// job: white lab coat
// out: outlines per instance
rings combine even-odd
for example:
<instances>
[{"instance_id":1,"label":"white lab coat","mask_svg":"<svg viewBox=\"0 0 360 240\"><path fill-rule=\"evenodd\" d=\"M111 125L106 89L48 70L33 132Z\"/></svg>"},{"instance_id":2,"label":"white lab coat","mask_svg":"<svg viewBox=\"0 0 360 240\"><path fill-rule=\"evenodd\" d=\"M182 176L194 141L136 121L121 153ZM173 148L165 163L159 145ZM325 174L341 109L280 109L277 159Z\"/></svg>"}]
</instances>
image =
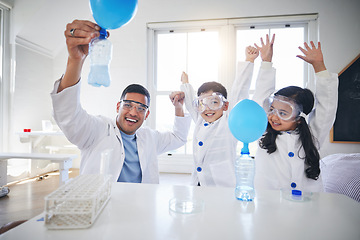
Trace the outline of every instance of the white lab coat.
<instances>
[{"instance_id":1,"label":"white lab coat","mask_svg":"<svg viewBox=\"0 0 360 240\"><path fill-rule=\"evenodd\" d=\"M238 140L231 134L228 124L228 117L231 110L240 100L248 98L250 85L253 71L254 64L249 62L238 62L236 77L232 88L228 97L229 104L229 109L223 113L222 117L212 123L208 123L202 118L200 114L193 109L192 102L196 97L195 92L190 84L182 84L181 89L185 94L185 104L196 125L193 138L193 150L194 168L192 176L192 184L196 186L199 182L203 186L216 186L235 187L235 171L234 164L236 156L236 148ZM264 78L272 79L272 68L268 71L262 67L259 75L263 74Z\"/></svg>"},{"instance_id":2,"label":"white lab coat","mask_svg":"<svg viewBox=\"0 0 360 240\"><path fill-rule=\"evenodd\" d=\"M116 182L121 172L125 156L121 135L114 119L110 119L103 116L94 116L90 115L81 107L80 100L80 83L56 93L60 81L56 81L54 85L54 89L51 94L54 112L53 111L54 118L59 126L69 141L76 145L81 151L82 158L80 166L80 174L94 174L99 173L101 162L101 153L108 149L112 149L112 156L109 163L108 173L112 175L112 181ZM175 117L173 132L161 132L145 127L141 127L136 132L136 138L138 153L142 175L142 183L159 183L158 161L157 155L181 147L186 141L191 119L188 115L187 117Z\"/></svg>"},{"instance_id":3,"label":"white lab coat","mask_svg":"<svg viewBox=\"0 0 360 240\"><path fill-rule=\"evenodd\" d=\"M323 191L323 186L321 177L321 173L317 181L306 177L304 170L306 169L304 158L305 155L299 137L300 136L293 131L289 132L282 132L282 134L277 136L276 142L277 149L273 154L268 154L265 149L258 148L255 159L256 166L255 183L255 189L269 189L278 190L282 189L291 190L291 183L295 183L298 189L307 192L318 192ZM337 74L330 74L327 70L316 74L316 91L315 95L316 101L315 109L308 115L308 125L319 148L322 146L335 120L338 98L338 78ZM267 86L261 90L263 95L258 100L260 102L274 91L273 85L259 82L259 85Z\"/></svg>"}]
</instances>

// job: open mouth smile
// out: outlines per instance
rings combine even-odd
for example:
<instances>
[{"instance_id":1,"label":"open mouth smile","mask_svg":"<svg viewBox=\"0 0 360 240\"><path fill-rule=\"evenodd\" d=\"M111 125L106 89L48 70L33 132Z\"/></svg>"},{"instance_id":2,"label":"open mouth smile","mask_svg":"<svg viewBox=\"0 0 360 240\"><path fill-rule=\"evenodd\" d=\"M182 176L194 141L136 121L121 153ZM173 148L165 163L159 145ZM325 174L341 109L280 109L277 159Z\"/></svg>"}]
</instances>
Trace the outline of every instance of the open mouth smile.
<instances>
[{"instance_id":1,"label":"open mouth smile","mask_svg":"<svg viewBox=\"0 0 360 240\"><path fill-rule=\"evenodd\" d=\"M276 126L280 126L281 124L276 122L272 122L272 125Z\"/></svg>"},{"instance_id":2,"label":"open mouth smile","mask_svg":"<svg viewBox=\"0 0 360 240\"><path fill-rule=\"evenodd\" d=\"M207 117L211 117L215 115L215 113L207 113L205 114Z\"/></svg>"},{"instance_id":3,"label":"open mouth smile","mask_svg":"<svg viewBox=\"0 0 360 240\"><path fill-rule=\"evenodd\" d=\"M138 121L138 120L130 118L125 118L126 121L133 123L137 123Z\"/></svg>"}]
</instances>

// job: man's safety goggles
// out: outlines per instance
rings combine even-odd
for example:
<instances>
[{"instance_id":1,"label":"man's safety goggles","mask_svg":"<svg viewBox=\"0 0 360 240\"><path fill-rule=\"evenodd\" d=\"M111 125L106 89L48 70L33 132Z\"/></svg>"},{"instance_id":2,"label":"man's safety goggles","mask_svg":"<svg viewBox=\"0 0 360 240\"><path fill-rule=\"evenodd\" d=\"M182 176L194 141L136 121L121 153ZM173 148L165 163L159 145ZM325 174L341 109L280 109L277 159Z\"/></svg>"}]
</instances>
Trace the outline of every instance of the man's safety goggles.
<instances>
[{"instance_id":1,"label":"man's safety goggles","mask_svg":"<svg viewBox=\"0 0 360 240\"><path fill-rule=\"evenodd\" d=\"M142 103L136 101L130 100L121 100L120 103L121 104L120 107L125 110L130 111L135 107L135 108L138 114L139 113L143 114L147 111L148 107L148 106Z\"/></svg>"}]
</instances>

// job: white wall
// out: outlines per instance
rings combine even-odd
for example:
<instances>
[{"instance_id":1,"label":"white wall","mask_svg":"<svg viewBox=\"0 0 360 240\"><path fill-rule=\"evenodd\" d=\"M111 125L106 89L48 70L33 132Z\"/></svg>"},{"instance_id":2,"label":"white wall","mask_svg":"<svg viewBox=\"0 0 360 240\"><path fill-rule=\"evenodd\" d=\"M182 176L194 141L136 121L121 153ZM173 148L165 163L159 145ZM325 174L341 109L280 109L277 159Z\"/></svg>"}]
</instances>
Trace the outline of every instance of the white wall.
<instances>
[{"instance_id":1,"label":"white wall","mask_svg":"<svg viewBox=\"0 0 360 240\"><path fill-rule=\"evenodd\" d=\"M333 72L339 72L360 53L360 29L358 25L360 21L360 0L305 0L301 1L289 0L261 0L255 1L247 0L139 0L138 11L132 22L122 28L110 31L111 35L110 39L113 44L113 58L111 66L112 85L108 88L92 88L86 82L88 70L88 61L85 66L83 73L82 96L82 105L92 114L104 114L111 117L115 115L115 109L116 103L124 87L131 83L139 83L147 86L147 48L146 23L153 22L205 19L232 18L242 17L297 14L314 13L319 13L319 35L323 50L326 64L329 70ZM49 93L53 81L61 76L66 66L66 45L54 60L27 50L17 48L16 57L16 90L13 104L12 125L11 130L15 132L27 127L39 130L41 126L41 120L50 117L51 110ZM336 144L327 142L322 151L322 156L334 153L360 152L360 144ZM21 18L22 12L17 12L14 20L17 26L12 26L17 29L21 29L21 21L15 21ZM77 6L88 9L88 0L77 0ZM53 18L62 18L62 11L54 11ZM12 146L19 146L18 140L12 137L11 142ZM26 8L18 8L14 7L13 11L20 9L26 13ZM63 33L65 26L59 30ZM34 27L34 31L40 29Z\"/></svg>"},{"instance_id":2,"label":"white wall","mask_svg":"<svg viewBox=\"0 0 360 240\"><path fill-rule=\"evenodd\" d=\"M15 80L13 100L13 105L11 109L11 115L10 122L11 132L13 133L23 131L24 128L29 128L35 130L41 130L41 119L50 119L50 113L52 108L49 95L52 84L53 72L52 59L20 46L17 46L15 50L16 52L16 65ZM12 151L22 149L27 146L19 143L18 135L12 133L10 137L11 142L10 149Z\"/></svg>"}]
</instances>

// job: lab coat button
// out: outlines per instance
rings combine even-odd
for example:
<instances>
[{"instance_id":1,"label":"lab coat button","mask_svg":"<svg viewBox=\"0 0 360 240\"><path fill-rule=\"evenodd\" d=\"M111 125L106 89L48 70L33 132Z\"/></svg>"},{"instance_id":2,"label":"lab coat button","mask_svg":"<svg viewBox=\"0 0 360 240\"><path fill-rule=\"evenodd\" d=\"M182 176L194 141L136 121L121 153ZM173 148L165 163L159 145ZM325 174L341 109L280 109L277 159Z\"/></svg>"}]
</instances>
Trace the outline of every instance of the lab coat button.
<instances>
[{"instance_id":1,"label":"lab coat button","mask_svg":"<svg viewBox=\"0 0 360 240\"><path fill-rule=\"evenodd\" d=\"M203 146L203 142L201 141L199 141L198 144L199 146Z\"/></svg>"},{"instance_id":2,"label":"lab coat button","mask_svg":"<svg viewBox=\"0 0 360 240\"><path fill-rule=\"evenodd\" d=\"M204 123L204 125L205 127L209 125L208 123Z\"/></svg>"},{"instance_id":3,"label":"lab coat button","mask_svg":"<svg viewBox=\"0 0 360 240\"><path fill-rule=\"evenodd\" d=\"M297 186L295 182L292 182L291 185L292 188L296 188L296 186Z\"/></svg>"},{"instance_id":4,"label":"lab coat button","mask_svg":"<svg viewBox=\"0 0 360 240\"><path fill-rule=\"evenodd\" d=\"M201 167L197 167L197 172L201 172L202 170L202 168Z\"/></svg>"},{"instance_id":5,"label":"lab coat button","mask_svg":"<svg viewBox=\"0 0 360 240\"><path fill-rule=\"evenodd\" d=\"M288 155L290 157L294 157L294 153L293 152L289 152Z\"/></svg>"}]
</instances>

